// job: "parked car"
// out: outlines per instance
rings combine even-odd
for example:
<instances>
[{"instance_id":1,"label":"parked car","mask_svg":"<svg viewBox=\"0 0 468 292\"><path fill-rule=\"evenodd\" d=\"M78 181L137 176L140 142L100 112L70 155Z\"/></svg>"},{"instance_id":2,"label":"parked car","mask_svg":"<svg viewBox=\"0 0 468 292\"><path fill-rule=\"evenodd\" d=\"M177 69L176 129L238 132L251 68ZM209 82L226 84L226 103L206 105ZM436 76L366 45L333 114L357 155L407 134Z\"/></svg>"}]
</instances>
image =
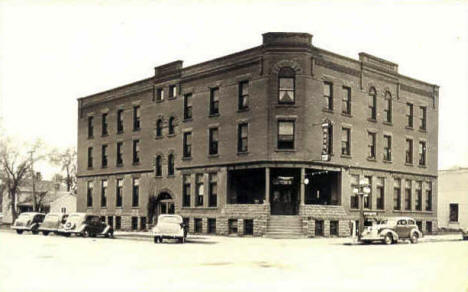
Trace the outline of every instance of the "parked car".
<instances>
[{"instance_id":1,"label":"parked car","mask_svg":"<svg viewBox=\"0 0 468 292\"><path fill-rule=\"evenodd\" d=\"M422 233L419 230L414 219L407 217L389 217L391 218L386 218L375 221L372 225L365 228L363 232L361 237L361 241L365 243L369 243L375 241L380 241L386 244L390 244L397 243L398 240L409 239L413 243L417 243L418 239L422 237Z\"/></svg>"},{"instance_id":2,"label":"parked car","mask_svg":"<svg viewBox=\"0 0 468 292\"><path fill-rule=\"evenodd\" d=\"M162 242L164 238L165 239L177 239L179 243L184 243L187 235L187 228L183 222L183 218L179 215L170 214L165 214L160 216L159 214L157 224L152 230L152 234L154 238L154 243Z\"/></svg>"},{"instance_id":3,"label":"parked car","mask_svg":"<svg viewBox=\"0 0 468 292\"><path fill-rule=\"evenodd\" d=\"M62 229L64 224L65 224L68 217L68 214L60 213L48 213L45 217L43 222L40 225L38 231L42 232L43 235L46 236L51 232L56 233L54 234L59 234L59 230Z\"/></svg>"},{"instance_id":4,"label":"parked car","mask_svg":"<svg viewBox=\"0 0 468 292\"><path fill-rule=\"evenodd\" d=\"M87 213L71 213L68 217L66 222L62 229L59 229L59 232L64 234L65 236L69 236L72 234L79 235L85 237L96 237L97 235L101 235L107 237L112 238L114 231L112 227L104 222L100 220L99 216L86 214Z\"/></svg>"},{"instance_id":5,"label":"parked car","mask_svg":"<svg viewBox=\"0 0 468 292\"><path fill-rule=\"evenodd\" d=\"M11 227L11 229L15 229L18 234L22 234L25 231L31 231L33 235L34 234L38 234L39 225L43 222L45 215L46 214L35 212L24 212L23 214L22 212Z\"/></svg>"}]
</instances>

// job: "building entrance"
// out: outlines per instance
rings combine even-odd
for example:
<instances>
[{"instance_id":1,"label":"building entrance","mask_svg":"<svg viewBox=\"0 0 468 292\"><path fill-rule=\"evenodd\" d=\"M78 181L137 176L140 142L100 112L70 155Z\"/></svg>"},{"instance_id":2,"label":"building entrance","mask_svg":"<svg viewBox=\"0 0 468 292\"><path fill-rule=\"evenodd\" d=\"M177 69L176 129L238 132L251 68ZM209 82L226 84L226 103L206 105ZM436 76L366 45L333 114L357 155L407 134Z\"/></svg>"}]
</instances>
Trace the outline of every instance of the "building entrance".
<instances>
[{"instance_id":1,"label":"building entrance","mask_svg":"<svg viewBox=\"0 0 468 292\"><path fill-rule=\"evenodd\" d=\"M300 171L299 169L273 168L271 170L271 190L270 197L271 215L297 215L299 207L299 198L298 193L299 189Z\"/></svg>"}]
</instances>

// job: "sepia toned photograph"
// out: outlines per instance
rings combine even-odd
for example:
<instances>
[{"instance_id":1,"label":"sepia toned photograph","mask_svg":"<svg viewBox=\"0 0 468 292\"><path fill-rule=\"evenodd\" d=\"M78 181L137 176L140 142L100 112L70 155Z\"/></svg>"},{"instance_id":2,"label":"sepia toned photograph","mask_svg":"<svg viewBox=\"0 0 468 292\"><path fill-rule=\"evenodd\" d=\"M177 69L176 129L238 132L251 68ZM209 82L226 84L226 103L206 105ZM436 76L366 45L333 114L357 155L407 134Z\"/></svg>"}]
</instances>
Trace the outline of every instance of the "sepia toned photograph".
<instances>
[{"instance_id":1,"label":"sepia toned photograph","mask_svg":"<svg viewBox=\"0 0 468 292\"><path fill-rule=\"evenodd\" d=\"M191 291L450 292L468 292L468 1L274 0L105 1L101 0L20 1L0 0L0 292L82 292Z\"/></svg>"}]
</instances>

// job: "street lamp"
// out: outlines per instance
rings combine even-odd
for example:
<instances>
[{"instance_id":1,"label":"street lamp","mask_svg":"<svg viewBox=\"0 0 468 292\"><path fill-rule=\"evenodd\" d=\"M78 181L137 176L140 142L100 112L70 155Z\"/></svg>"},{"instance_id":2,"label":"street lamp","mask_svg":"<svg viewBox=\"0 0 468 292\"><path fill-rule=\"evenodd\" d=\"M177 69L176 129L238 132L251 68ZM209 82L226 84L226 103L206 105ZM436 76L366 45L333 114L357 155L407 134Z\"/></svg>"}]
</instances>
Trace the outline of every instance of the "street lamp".
<instances>
[{"instance_id":1,"label":"street lamp","mask_svg":"<svg viewBox=\"0 0 468 292\"><path fill-rule=\"evenodd\" d=\"M358 185L353 188L353 193L359 196L360 215L359 220L358 240L360 240L364 225L364 202L364 198L368 198L368 196L371 191L370 186L367 181L368 180L362 179L361 178Z\"/></svg>"}]
</instances>

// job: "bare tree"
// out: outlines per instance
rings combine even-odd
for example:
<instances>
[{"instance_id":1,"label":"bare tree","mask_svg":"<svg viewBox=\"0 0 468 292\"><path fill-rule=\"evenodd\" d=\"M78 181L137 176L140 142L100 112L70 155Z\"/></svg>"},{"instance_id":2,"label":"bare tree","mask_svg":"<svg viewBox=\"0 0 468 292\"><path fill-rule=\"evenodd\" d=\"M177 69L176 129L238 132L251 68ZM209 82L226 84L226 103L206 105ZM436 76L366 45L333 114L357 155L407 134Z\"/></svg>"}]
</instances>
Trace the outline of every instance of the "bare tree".
<instances>
[{"instance_id":1,"label":"bare tree","mask_svg":"<svg viewBox=\"0 0 468 292\"><path fill-rule=\"evenodd\" d=\"M62 151L55 150L50 156L50 162L51 162L59 166L64 173L63 180L67 186L67 191L71 192L76 193L77 179L76 175L77 171L77 154L76 149L72 148L68 148Z\"/></svg>"}]
</instances>

